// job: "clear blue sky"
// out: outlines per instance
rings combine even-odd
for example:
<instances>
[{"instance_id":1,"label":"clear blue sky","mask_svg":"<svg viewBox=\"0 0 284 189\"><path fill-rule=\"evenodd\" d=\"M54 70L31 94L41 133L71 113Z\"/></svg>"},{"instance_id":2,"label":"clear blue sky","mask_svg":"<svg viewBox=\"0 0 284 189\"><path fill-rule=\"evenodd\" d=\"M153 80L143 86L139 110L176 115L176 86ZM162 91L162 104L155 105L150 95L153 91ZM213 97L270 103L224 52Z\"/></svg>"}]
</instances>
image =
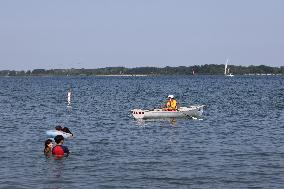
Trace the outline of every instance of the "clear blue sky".
<instances>
[{"instance_id":1,"label":"clear blue sky","mask_svg":"<svg viewBox=\"0 0 284 189\"><path fill-rule=\"evenodd\" d=\"M158 67L171 66L185 66L209 64L224 64L228 57L233 65L255 65L284 66L284 0L278 0L51 0L47 1L35 0L2 0L0 4L0 70L6 69L25 70L40 68L48 69L55 68L93 68L115 66L133 67L152 66Z\"/></svg>"}]
</instances>

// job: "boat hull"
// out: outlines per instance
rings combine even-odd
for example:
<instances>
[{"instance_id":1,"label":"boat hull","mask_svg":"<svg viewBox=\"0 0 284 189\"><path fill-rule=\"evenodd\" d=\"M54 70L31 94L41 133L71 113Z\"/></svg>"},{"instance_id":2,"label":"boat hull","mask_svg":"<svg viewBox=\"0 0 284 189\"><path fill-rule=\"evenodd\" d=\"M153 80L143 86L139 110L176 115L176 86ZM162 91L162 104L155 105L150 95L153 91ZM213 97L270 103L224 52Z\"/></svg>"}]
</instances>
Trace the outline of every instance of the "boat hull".
<instances>
[{"instance_id":1,"label":"boat hull","mask_svg":"<svg viewBox=\"0 0 284 189\"><path fill-rule=\"evenodd\" d=\"M146 110L139 109L135 109L131 110L132 112L133 117L136 119L150 119L169 118L175 118L194 117L198 117L202 116L203 112L203 109L204 105L199 105L195 106L185 107L181 107L176 111L166 111L162 109Z\"/></svg>"}]
</instances>

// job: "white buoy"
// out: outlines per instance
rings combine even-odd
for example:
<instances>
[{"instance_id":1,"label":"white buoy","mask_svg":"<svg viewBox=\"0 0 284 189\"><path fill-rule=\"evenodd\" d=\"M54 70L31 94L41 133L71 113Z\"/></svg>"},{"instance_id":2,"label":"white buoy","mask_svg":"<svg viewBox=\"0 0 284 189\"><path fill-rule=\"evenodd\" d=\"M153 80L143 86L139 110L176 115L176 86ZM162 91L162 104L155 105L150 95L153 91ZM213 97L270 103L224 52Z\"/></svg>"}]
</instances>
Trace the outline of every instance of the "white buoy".
<instances>
[{"instance_id":1,"label":"white buoy","mask_svg":"<svg viewBox=\"0 0 284 189\"><path fill-rule=\"evenodd\" d=\"M71 97L72 93L71 90L72 89L68 90L67 95L67 103L69 107L71 104Z\"/></svg>"}]
</instances>

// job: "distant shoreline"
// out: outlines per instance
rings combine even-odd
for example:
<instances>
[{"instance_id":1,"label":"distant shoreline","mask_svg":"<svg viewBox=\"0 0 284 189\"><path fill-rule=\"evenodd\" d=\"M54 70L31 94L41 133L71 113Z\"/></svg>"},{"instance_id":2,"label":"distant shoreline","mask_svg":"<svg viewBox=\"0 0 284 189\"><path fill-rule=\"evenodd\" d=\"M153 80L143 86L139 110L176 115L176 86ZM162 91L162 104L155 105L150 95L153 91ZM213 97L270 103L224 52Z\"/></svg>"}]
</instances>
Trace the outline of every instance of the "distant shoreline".
<instances>
[{"instance_id":1,"label":"distant shoreline","mask_svg":"<svg viewBox=\"0 0 284 189\"><path fill-rule=\"evenodd\" d=\"M18 77L162 77L167 76L176 77L191 76L189 77L207 76L223 76L225 75L209 74L204 74L186 75L156 75L148 75L144 74L146 75L19 75L13 76L5 75L7 76L0 75L1 78ZM239 75L235 74L235 76L284 76L284 74L247 74Z\"/></svg>"},{"instance_id":2,"label":"distant shoreline","mask_svg":"<svg viewBox=\"0 0 284 189\"><path fill-rule=\"evenodd\" d=\"M133 75L129 74L124 74L120 75L115 74L111 75L95 75L93 76L98 76L109 77L107 76L116 77L141 77L148 76L150 75L142 74L137 74Z\"/></svg>"},{"instance_id":3,"label":"distant shoreline","mask_svg":"<svg viewBox=\"0 0 284 189\"><path fill-rule=\"evenodd\" d=\"M186 66L172 67L167 66L162 68L156 67L138 67L134 68L116 67L110 67L91 69L77 69L73 68L69 69L51 69L47 70L43 69L37 69L25 71L5 70L0 70L0 76L100 76L123 77L148 76L171 75L224 75L224 64L217 65L213 64L209 65L205 64L205 65ZM228 68L233 75L284 75L284 66L278 67L271 67L263 65L257 66L241 66L229 65Z\"/></svg>"}]
</instances>

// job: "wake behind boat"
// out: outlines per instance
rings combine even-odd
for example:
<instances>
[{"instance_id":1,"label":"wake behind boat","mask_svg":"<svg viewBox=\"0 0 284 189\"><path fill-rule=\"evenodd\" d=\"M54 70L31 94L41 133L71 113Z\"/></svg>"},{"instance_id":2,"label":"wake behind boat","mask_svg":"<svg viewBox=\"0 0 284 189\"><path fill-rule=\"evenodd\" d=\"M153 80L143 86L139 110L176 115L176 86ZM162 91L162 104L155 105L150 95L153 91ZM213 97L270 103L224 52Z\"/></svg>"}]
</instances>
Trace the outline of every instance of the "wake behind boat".
<instances>
[{"instance_id":1,"label":"wake behind boat","mask_svg":"<svg viewBox=\"0 0 284 189\"><path fill-rule=\"evenodd\" d=\"M172 111L161 109L148 110L136 109L131 110L132 114L135 119L148 119L167 118L176 118L195 117L201 117L203 113L203 111L204 105L192 105L194 106L186 107L181 107L176 110Z\"/></svg>"}]
</instances>

